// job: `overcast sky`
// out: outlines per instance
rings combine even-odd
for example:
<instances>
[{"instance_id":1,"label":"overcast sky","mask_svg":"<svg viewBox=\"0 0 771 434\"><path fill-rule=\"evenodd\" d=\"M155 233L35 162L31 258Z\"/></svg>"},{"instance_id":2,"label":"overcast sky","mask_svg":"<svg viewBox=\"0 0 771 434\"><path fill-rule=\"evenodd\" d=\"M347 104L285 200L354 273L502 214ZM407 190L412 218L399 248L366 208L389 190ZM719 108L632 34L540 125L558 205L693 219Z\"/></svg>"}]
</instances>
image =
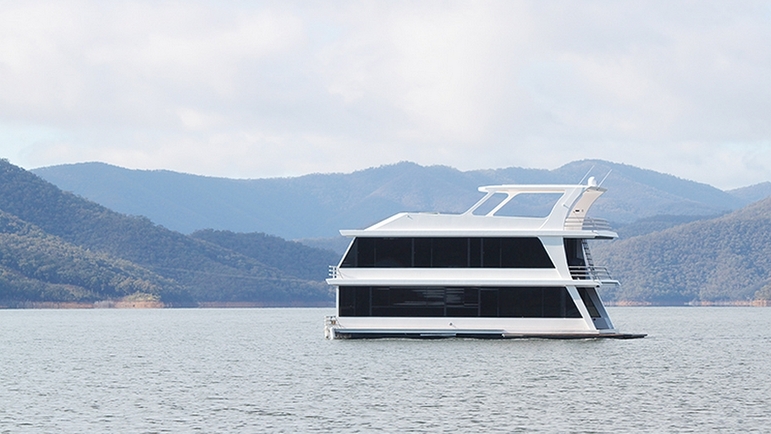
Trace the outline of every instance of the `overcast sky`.
<instances>
[{"instance_id":1,"label":"overcast sky","mask_svg":"<svg viewBox=\"0 0 771 434\"><path fill-rule=\"evenodd\" d=\"M176 2L0 1L0 155L25 168L86 161L101 161L129 168L166 169L206 175L249 178L299 175L315 172L345 172L407 160L426 165L443 164L464 170L513 166L551 169L578 159L599 158L656 170L728 189L771 180L771 2L736 1L536 1L282 2Z\"/></svg>"}]
</instances>

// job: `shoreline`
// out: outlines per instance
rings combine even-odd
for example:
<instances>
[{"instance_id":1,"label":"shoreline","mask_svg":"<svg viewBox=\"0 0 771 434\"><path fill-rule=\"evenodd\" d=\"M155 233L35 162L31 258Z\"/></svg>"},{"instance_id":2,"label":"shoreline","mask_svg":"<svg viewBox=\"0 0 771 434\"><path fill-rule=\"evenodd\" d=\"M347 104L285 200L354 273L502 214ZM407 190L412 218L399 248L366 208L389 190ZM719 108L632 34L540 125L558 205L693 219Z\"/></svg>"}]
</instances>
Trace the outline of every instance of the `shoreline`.
<instances>
[{"instance_id":1,"label":"shoreline","mask_svg":"<svg viewBox=\"0 0 771 434\"><path fill-rule=\"evenodd\" d=\"M718 306L733 307L771 307L771 300L742 300L738 301L696 301L679 304L656 303L648 302L629 301L609 302L603 301L605 306L620 307L671 307L682 306L705 307L714 307Z\"/></svg>"},{"instance_id":2,"label":"shoreline","mask_svg":"<svg viewBox=\"0 0 771 434\"><path fill-rule=\"evenodd\" d=\"M14 305L0 305L0 310L33 309L174 309L178 308L201 309L227 309L250 308L334 308L334 304L316 303L302 304L298 303L282 304L259 302L200 302L195 305L185 306L168 305L158 301L111 301L107 300L90 303L66 302L25 302ZM751 300L753 301L692 302L681 304L662 304L647 302L628 301L612 302L604 302L605 306L614 307L680 307L684 306L703 307L771 307L771 300Z\"/></svg>"},{"instance_id":3,"label":"shoreline","mask_svg":"<svg viewBox=\"0 0 771 434\"><path fill-rule=\"evenodd\" d=\"M294 303L282 304L259 302L201 302L194 305L182 306L177 306L156 301L114 301L106 300L90 303L68 302L24 302L13 305L0 304L0 310L43 309L156 309L177 309L181 308L198 309L206 309L213 308L217 309L258 308L334 308L334 304L322 303Z\"/></svg>"}]
</instances>

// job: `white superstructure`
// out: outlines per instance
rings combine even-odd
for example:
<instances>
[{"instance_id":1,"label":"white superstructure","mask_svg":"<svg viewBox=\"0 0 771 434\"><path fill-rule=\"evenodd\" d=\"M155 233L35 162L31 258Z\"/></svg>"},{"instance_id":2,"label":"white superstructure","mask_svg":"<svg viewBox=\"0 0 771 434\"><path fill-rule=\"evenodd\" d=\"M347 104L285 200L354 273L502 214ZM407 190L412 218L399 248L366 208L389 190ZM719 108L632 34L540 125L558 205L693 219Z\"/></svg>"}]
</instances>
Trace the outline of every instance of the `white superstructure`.
<instances>
[{"instance_id":1,"label":"white superstructure","mask_svg":"<svg viewBox=\"0 0 771 434\"><path fill-rule=\"evenodd\" d=\"M542 337L565 338L603 337L628 338L645 336L617 333L599 297L598 289L604 285L617 285L605 268L594 266L587 240L617 238L606 221L587 217L587 210L605 190L591 178L586 185L502 185L479 187L485 196L463 214L399 213L364 230L342 230L341 234L353 239L340 263L330 269L329 284L337 287L337 316L325 318L325 334L327 338L398 337ZM541 216L522 216L537 213L540 206Z\"/></svg>"}]
</instances>

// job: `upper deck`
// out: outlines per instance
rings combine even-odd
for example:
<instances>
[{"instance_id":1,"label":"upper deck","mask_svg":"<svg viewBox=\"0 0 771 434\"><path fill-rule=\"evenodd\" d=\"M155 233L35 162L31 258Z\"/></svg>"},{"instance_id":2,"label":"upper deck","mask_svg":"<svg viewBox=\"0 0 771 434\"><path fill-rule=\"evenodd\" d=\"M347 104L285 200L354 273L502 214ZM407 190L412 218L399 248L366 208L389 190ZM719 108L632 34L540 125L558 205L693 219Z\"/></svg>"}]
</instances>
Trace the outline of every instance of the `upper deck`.
<instances>
[{"instance_id":1,"label":"upper deck","mask_svg":"<svg viewBox=\"0 0 771 434\"><path fill-rule=\"evenodd\" d=\"M484 197L462 214L420 213L400 213L362 230L340 230L341 234L348 237L356 237L489 236L511 237L520 236L554 236L584 238L609 239L618 237L605 220L586 217L591 205L607 190L597 185L593 177L584 185L497 185L480 187L479 191L485 193ZM553 205L547 215L539 217L515 215L508 215L509 207L519 199L539 199L544 197Z\"/></svg>"}]
</instances>

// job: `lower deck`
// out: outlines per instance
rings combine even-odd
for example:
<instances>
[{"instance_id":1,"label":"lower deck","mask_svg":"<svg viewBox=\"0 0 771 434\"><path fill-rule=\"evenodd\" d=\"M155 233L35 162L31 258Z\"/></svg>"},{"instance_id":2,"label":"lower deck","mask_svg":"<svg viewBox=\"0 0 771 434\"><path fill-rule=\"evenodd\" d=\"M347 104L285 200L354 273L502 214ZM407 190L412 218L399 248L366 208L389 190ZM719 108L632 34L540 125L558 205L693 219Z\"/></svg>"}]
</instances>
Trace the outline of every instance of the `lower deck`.
<instances>
[{"instance_id":1,"label":"lower deck","mask_svg":"<svg viewBox=\"0 0 771 434\"><path fill-rule=\"evenodd\" d=\"M617 333L594 287L480 287L404 286L339 286L337 301L337 316L326 318L325 335L328 339L347 338L379 338L390 337L413 338L470 337L475 338L538 338L561 339L610 338L623 339L644 336Z\"/></svg>"},{"instance_id":2,"label":"lower deck","mask_svg":"<svg viewBox=\"0 0 771 434\"><path fill-rule=\"evenodd\" d=\"M434 339L455 338L478 339L601 339L632 339L643 338L647 334L636 334L612 332L599 333L507 333L501 330L476 330L451 332L438 330L433 331L427 330L364 330L333 328L325 331L328 339Z\"/></svg>"}]
</instances>

